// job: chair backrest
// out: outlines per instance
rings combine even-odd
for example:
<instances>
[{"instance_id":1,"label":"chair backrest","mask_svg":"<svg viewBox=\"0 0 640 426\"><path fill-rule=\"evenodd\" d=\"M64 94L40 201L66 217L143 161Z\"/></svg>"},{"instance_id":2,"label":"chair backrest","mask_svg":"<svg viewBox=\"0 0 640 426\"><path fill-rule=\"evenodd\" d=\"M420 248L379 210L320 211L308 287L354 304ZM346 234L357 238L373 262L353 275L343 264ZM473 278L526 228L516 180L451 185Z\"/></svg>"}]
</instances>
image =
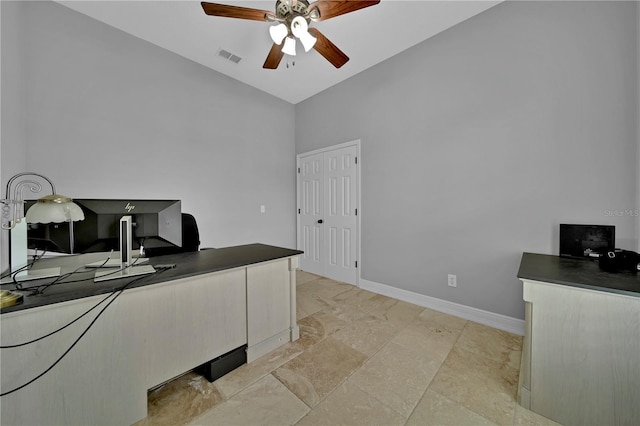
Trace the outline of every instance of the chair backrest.
<instances>
[{"instance_id":1,"label":"chair backrest","mask_svg":"<svg viewBox=\"0 0 640 426\"><path fill-rule=\"evenodd\" d=\"M199 233L197 223L193 215L186 213L182 213L182 252L198 251L200 244Z\"/></svg>"}]
</instances>

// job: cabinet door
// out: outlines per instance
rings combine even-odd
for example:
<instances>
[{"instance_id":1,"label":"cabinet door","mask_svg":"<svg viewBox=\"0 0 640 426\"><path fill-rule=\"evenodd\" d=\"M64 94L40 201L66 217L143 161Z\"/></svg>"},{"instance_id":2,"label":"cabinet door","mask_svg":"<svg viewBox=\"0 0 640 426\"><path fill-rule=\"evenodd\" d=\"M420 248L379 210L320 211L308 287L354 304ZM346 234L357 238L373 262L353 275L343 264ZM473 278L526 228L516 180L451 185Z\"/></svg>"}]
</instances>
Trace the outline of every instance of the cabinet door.
<instances>
[{"instance_id":1,"label":"cabinet door","mask_svg":"<svg viewBox=\"0 0 640 426\"><path fill-rule=\"evenodd\" d=\"M246 293L244 269L236 270L198 276L150 287L147 300L149 312L148 324L149 356L149 387L157 385L246 343L246 312L245 307Z\"/></svg>"},{"instance_id":2,"label":"cabinet door","mask_svg":"<svg viewBox=\"0 0 640 426\"><path fill-rule=\"evenodd\" d=\"M274 336L290 328L290 313L291 309L290 292L290 280L288 259L247 267L247 304L248 326L248 346L250 347Z\"/></svg>"}]
</instances>

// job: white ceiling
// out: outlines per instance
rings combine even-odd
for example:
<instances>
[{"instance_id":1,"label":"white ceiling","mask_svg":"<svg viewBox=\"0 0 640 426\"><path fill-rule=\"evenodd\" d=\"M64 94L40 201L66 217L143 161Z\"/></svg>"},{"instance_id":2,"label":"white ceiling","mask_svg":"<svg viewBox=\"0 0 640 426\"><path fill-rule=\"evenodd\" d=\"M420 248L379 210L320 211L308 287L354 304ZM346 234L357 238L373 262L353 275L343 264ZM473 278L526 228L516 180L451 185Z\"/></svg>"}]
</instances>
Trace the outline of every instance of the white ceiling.
<instances>
[{"instance_id":1,"label":"white ceiling","mask_svg":"<svg viewBox=\"0 0 640 426\"><path fill-rule=\"evenodd\" d=\"M314 50L305 53L299 44L296 57L285 56L276 71L261 68L272 45L268 30L271 23L211 16L204 14L199 1L144 1L140 0L118 1L71 0L58 2L68 7L217 71L294 104L302 101L430 37L501 2L499 1L483 1L382 0L380 4L310 25L321 32L351 58L340 70L335 68ZM230 1L220 0L214 2L273 11L275 7L275 0ZM217 54L221 48L243 59L237 64L224 59Z\"/></svg>"}]
</instances>

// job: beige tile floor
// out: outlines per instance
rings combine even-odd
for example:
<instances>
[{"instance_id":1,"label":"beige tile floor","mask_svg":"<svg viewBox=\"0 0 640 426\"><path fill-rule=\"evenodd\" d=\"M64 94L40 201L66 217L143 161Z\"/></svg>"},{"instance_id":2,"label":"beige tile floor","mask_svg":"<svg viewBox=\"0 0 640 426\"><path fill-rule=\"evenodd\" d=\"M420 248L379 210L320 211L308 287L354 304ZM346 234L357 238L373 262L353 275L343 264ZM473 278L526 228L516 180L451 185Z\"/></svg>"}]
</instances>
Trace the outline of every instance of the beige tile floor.
<instances>
[{"instance_id":1,"label":"beige tile floor","mask_svg":"<svg viewBox=\"0 0 640 426\"><path fill-rule=\"evenodd\" d=\"M360 289L356 287L299 271L297 291L298 322L301 330L300 339L232 372L212 383L192 372L148 393L149 416L135 426L162 425L513 425L549 425L554 423L519 406L515 401L522 344L522 337Z\"/></svg>"}]
</instances>

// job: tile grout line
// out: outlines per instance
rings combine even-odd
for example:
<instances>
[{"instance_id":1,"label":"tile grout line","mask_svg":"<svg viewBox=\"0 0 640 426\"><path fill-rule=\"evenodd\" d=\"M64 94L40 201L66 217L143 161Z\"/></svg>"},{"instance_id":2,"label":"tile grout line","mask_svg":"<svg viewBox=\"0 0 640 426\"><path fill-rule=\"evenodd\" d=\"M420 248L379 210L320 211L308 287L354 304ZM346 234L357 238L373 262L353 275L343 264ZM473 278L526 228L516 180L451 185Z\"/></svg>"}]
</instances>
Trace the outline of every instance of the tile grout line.
<instances>
[{"instance_id":1,"label":"tile grout line","mask_svg":"<svg viewBox=\"0 0 640 426\"><path fill-rule=\"evenodd\" d=\"M331 395L353 375L359 370L367 365L375 355L382 351L386 347L390 344L393 339L393 336L405 329L411 324L405 323L399 325L396 329L394 334L382 345L372 354L368 356L364 363L354 370L343 380L328 394L316 405L316 407L311 408L311 412ZM382 405L393 411L401 417L406 419L404 424L406 424L411 416L418 404L413 408L411 414L405 418L405 416L403 413L401 413L392 407L388 405L364 389L360 388L356 383L352 384L357 387L359 390L375 400ZM465 321L465 326L461 330L452 346L452 350L459 338L462 333L462 331L467 325L468 321ZM444 363L448 354L448 352L440 364L438 369L434 375L435 376ZM420 401L430 386L430 381L425 390L421 396L418 401ZM361 319L372 311L368 311L360 317L356 319L356 321ZM429 308L424 308L420 313L416 315L416 319L423 312ZM396 300L396 301L392 306L397 304L400 300ZM352 323L353 319L349 322ZM330 337L331 335L326 336ZM355 348L351 348L355 350Z\"/></svg>"},{"instance_id":2,"label":"tile grout line","mask_svg":"<svg viewBox=\"0 0 640 426\"><path fill-rule=\"evenodd\" d=\"M435 373L419 399L417 404L413 408L406 421L405 424L406 425L420 403L429 389L434 379L442 368L454 347L455 347L462 334L464 330L467 326L469 322L468 320L465 320L465 324L464 324L454 342L444 358L443 359Z\"/></svg>"},{"instance_id":3,"label":"tile grout line","mask_svg":"<svg viewBox=\"0 0 640 426\"><path fill-rule=\"evenodd\" d=\"M496 425L499 425L495 421L487 417L482 413L478 412L474 409L466 406L459 402L454 400L443 394L437 391L433 390L433 392L437 393L440 397L444 398L461 407L471 412ZM461 330L452 347L442 363L440 367L434 376L435 378L453 349L454 349L458 342L464 331L470 323L479 324L470 320L466 320L465 325ZM516 408L514 405L514 409L512 414L513 416L512 420L510 424L515 425L516 417ZM476 355L494 362L496 361L493 358L485 356L484 354L476 354ZM463 348L459 348L459 350L465 352L474 354L472 352ZM431 387L431 382L425 391L426 392ZM516 403L517 406L517 400Z\"/></svg>"},{"instance_id":4,"label":"tile grout line","mask_svg":"<svg viewBox=\"0 0 640 426\"><path fill-rule=\"evenodd\" d=\"M367 357L363 364L355 369L338 384L314 407L310 407L310 411L307 415L310 413L323 402L327 399L341 386L346 383L349 378L362 368L378 353L390 343L394 336L392 336L370 356L366 355L354 348L350 348L356 351ZM354 384L359 390L374 399L400 416L404 418L404 415L381 401L376 397L365 390L361 389L357 384ZM408 324L405 324L398 327L398 330L405 328ZM323 340L324 340L332 335L327 335ZM350 320L349 325L354 321ZM362 316L368 315L368 312ZM332 333L333 334L338 333L336 332ZM356 319L358 320L363 317ZM318 343L317 341L314 345Z\"/></svg>"}]
</instances>

